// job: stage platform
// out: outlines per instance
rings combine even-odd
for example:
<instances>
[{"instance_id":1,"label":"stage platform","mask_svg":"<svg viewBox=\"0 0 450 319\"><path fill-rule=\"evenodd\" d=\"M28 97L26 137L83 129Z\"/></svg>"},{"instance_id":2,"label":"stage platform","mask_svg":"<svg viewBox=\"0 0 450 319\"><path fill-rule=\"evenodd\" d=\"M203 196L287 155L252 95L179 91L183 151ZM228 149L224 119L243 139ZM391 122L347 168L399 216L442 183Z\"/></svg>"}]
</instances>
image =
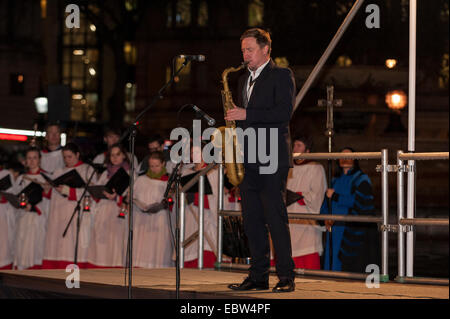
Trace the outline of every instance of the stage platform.
<instances>
[{"instance_id":1,"label":"stage platform","mask_svg":"<svg viewBox=\"0 0 450 319\"><path fill-rule=\"evenodd\" d=\"M402 284L394 282L381 283L379 288L367 288L363 281L305 277L296 277L296 291L289 293L273 293L269 290L263 291L236 292L227 288L228 283L239 283L246 277L246 273L213 270L181 269L181 280L180 299L187 299L295 299L449 299L449 286L407 284ZM125 269L80 269L80 287L69 289L66 285L66 278L72 274L62 270L34 270L18 271L14 270L0 271L0 298L128 298L128 288L125 282ZM175 285L175 277L176 273L174 268L166 269L133 269L133 298L140 299L172 299L176 298ZM270 276L270 288L278 282L276 276Z\"/></svg>"}]
</instances>

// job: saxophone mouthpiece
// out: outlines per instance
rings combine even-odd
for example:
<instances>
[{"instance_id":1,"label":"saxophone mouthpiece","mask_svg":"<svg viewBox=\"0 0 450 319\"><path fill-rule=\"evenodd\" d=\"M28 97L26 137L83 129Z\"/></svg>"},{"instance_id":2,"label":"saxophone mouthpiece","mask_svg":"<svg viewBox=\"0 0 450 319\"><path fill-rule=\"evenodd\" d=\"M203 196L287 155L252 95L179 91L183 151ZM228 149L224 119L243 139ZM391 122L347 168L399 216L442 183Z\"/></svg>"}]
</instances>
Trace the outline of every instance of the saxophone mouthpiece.
<instances>
[{"instance_id":1,"label":"saxophone mouthpiece","mask_svg":"<svg viewBox=\"0 0 450 319\"><path fill-rule=\"evenodd\" d=\"M247 61L243 61L242 64L243 67L248 67L246 66L250 63Z\"/></svg>"}]
</instances>

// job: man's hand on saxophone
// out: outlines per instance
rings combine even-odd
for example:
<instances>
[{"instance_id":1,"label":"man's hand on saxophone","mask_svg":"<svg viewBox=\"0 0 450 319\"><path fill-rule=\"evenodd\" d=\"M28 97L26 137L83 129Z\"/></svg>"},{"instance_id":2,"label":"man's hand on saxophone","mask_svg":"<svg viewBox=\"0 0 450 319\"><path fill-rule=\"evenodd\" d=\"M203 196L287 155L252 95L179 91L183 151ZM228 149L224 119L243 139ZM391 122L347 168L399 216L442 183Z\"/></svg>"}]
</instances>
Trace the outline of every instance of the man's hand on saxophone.
<instances>
[{"instance_id":1,"label":"man's hand on saxophone","mask_svg":"<svg viewBox=\"0 0 450 319\"><path fill-rule=\"evenodd\" d=\"M238 107L233 103L232 102L233 108L229 110L228 111L225 117L225 120L229 121L234 120L246 120L246 109Z\"/></svg>"}]
</instances>

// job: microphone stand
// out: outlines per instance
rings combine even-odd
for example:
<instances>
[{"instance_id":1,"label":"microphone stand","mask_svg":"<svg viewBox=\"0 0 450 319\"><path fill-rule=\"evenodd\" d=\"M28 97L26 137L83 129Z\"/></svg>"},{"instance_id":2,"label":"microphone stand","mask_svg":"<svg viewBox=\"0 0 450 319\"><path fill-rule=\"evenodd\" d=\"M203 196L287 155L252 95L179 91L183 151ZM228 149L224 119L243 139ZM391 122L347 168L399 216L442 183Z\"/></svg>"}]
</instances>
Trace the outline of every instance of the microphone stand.
<instances>
[{"instance_id":1,"label":"microphone stand","mask_svg":"<svg viewBox=\"0 0 450 319\"><path fill-rule=\"evenodd\" d=\"M62 236L63 238L65 237L69 227L75 215L76 214L77 214L76 235L75 249L74 256L74 264L77 265L78 259L78 247L79 241L80 221L81 223L80 216L80 204L81 202L84 198L87 191L87 188L96 172L95 168L94 168L92 173L89 178L87 183L85 184L83 192L79 200L78 200L71 217L64 231Z\"/></svg>"},{"instance_id":2,"label":"microphone stand","mask_svg":"<svg viewBox=\"0 0 450 319\"><path fill-rule=\"evenodd\" d=\"M129 134L129 145L131 156L129 191L130 199L128 203L128 218L129 222L128 227L128 244L127 248L128 254L128 259L127 263L128 269L128 299L132 299L132 259L133 237L133 199L134 177L135 140L139 123L139 121L143 116L159 99L163 99L162 93L174 82L174 78L186 67L190 60L185 58L184 62L176 72L172 74L171 78L158 92L153 98L148 106L140 113L138 115L134 121L122 135L120 139L120 144Z\"/></svg>"},{"instance_id":3,"label":"microphone stand","mask_svg":"<svg viewBox=\"0 0 450 319\"><path fill-rule=\"evenodd\" d=\"M175 167L170 176L167 185L163 198L163 202L167 205L168 201L169 192L172 187L172 184L175 183L176 195L176 204L175 211L176 223L175 236L176 266L176 299L179 300L180 280L180 273L179 250L180 231L179 216L179 207L180 203L179 196L180 181L181 177L181 172L179 172L180 168L183 165L181 160Z\"/></svg>"}]
</instances>

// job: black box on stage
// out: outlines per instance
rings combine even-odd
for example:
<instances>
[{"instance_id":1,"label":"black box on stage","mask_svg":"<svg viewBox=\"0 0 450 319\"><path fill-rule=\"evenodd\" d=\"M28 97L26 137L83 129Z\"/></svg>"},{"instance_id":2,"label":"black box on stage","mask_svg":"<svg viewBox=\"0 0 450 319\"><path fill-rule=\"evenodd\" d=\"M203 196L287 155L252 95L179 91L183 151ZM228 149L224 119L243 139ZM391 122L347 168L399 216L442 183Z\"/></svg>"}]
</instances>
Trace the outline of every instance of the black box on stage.
<instances>
[{"instance_id":1,"label":"black box on stage","mask_svg":"<svg viewBox=\"0 0 450 319\"><path fill-rule=\"evenodd\" d=\"M49 85L48 90L48 120L51 122L59 121L63 122L66 121L70 121L70 101L71 103L70 94L70 89L68 85L56 84L58 85Z\"/></svg>"}]
</instances>

